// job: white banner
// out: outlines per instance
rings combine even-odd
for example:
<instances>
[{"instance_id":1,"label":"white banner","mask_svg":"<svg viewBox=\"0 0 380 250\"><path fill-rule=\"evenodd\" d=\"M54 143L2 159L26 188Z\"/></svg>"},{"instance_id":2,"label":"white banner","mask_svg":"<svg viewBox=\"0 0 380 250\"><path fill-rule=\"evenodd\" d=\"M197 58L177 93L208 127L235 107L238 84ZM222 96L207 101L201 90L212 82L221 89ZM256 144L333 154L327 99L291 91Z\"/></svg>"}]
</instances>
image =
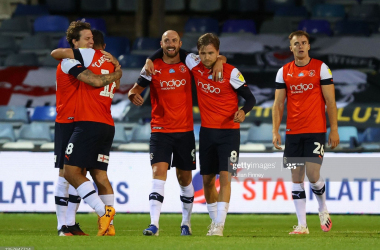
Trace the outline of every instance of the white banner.
<instances>
[{"instance_id":1,"label":"white banner","mask_svg":"<svg viewBox=\"0 0 380 250\"><path fill-rule=\"evenodd\" d=\"M53 167L54 156L52 152L0 152L0 212L55 212L54 194L55 186L58 176L58 170ZM111 152L108 173L115 195L115 207L117 212L149 212L149 202L148 197L150 192L152 176L148 153ZM281 178L272 179L268 178L247 177L240 180L232 182L232 191L229 212L236 213L295 213L291 195L291 182L283 182ZM326 182L327 206L331 213L357 213L380 214L380 179L368 179L362 178L351 182L345 180L330 182ZM180 191L174 170L169 170L168 179L165 185L165 196L161 212L181 212ZM195 202L193 212L207 213L204 199L201 178L198 165L197 170L193 171L193 182L195 190ZM318 203L311 193L308 183L305 183L307 202L307 212L317 213ZM280 157L282 153L264 154L242 153L239 157ZM326 153L326 157L346 156L350 157L363 156L363 154L340 154ZM90 207L82 202L79 208L80 212L93 211ZM322 176L327 180L329 179L328 170L322 167ZM380 154L366 154L372 157L379 157ZM289 175L289 171L283 171L284 175ZM365 166L361 166L361 170L365 172Z\"/></svg>"}]
</instances>

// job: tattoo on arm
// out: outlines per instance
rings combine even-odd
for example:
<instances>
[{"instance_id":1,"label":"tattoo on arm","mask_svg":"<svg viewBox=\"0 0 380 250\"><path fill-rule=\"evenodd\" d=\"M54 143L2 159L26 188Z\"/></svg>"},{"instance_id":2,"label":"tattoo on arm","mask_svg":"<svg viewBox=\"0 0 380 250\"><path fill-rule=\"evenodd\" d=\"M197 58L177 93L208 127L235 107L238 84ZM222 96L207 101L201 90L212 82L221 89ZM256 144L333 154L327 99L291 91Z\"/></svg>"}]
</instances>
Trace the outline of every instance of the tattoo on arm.
<instances>
[{"instance_id":1,"label":"tattoo on arm","mask_svg":"<svg viewBox=\"0 0 380 250\"><path fill-rule=\"evenodd\" d=\"M105 74L99 75L95 74L89 70L85 70L77 76L77 79L86 83L94 87L102 87L107 85L119 79L120 79L120 74L119 72L115 72L110 74Z\"/></svg>"}]
</instances>

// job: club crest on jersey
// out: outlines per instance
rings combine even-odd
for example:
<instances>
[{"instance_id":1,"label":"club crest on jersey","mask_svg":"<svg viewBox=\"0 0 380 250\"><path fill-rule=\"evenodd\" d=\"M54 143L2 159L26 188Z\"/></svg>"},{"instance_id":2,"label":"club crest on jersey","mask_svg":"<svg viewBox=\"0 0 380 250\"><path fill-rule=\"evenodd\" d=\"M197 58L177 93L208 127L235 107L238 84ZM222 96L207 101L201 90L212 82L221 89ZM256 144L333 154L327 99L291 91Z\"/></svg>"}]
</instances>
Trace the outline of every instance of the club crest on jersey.
<instances>
[{"instance_id":1,"label":"club crest on jersey","mask_svg":"<svg viewBox=\"0 0 380 250\"><path fill-rule=\"evenodd\" d=\"M187 71L185 66L184 65L180 65L179 68L180 72L185 73Z\"/></svg>"},{"instance_id":2,"label":"club crest on jersey","mask_svg":"<svg viewBox=\"0 0 380 250\"><path fill-rule=\"evenodd\" d=\"M311 77L315 76L315 70L310 70L309 73L310 78Z\"/></svg>"},{"instance_id":3,"label":"club crest on jersey","mask_svg":"<svg viewBox=\"0 0 380 250\"><path fill-rule=\"evenodd\" d=\"M169 72L170 73L175 73L175 70L174 69L170 69Z\"/></svg>"}]
</instances>

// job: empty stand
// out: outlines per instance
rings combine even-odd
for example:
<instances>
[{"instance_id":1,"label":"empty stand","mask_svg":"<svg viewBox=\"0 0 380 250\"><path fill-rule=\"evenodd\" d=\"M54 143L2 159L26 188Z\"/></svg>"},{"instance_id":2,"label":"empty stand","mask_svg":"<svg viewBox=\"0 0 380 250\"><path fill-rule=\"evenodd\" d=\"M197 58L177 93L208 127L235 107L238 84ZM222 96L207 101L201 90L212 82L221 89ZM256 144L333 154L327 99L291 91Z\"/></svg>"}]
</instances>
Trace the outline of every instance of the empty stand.
<instances>
[{"instance_id":1,"label":"empty stand","mask_svg":"<svg viewBox=\"0 0 380 250\"><path fill-rule=\"evenodd\" d=\"M37 55L36 55L32 53L26 53L24 54L12 54L6 57L5 61L4 62L4 66L39 66L38 58Z\"/></svg>"},{"instance_id":2,"label":"empty stand","mask_svg":"<svg viewBox=\"0 0 380 250\"><path fill-rule=\"evenodd\" d=\"M332 34L330 24L327 20L304 20L300 22L298 28L299 30L303 30L307 32L311 35L325 35L329 36Z\"/></svg>"},{"instance_id":3,"label":"empty stand","mask_svg":"<svg viewBox=\"0 0 380 250\"><path fill-rule=\"evenodd\" d=\"M13 37L19 40L16 41L20 41L23 38L32 34L33 27L31 22L29 18L25 16L17 16L12 18L8 19L2 21L0 28L0 35L12 36Z\"/></svg>"},{"instance_id":4,"label":"empty stand","mask_svg":"<svg viewBox=\"0 0 380 250\"><path fill-rule=\"evenodd\" d=\"M339 21L335 24L334 31L334 36L369 36L371 32L371 30L367 22L363 21L355 21L351 20L353 21Z\"/></svg>"},{"instance_id":5,"label":"empty stand","mask_svg":"<svg viewBox=\"0 0 380 250\"><path fill-rule=\"evenodd\" d=\"M44 123L33 122L29 124L23 124L20 129L20 133L18 139L16 140L21 142L25 141L29 141L32 142L36 145L40 145L46 142L52 142L52 136L50 132L50 128L48 124Z\"/></svg>"},{"instance_id":6,"label":"empty stand","mask_svg":"<svg viewBox=\"0 0 380 250\"><path fill-rule=\"evenodd\" d=\"M28 123L28 118L27 111L25 107L16 106L12 106L8 105L10 106L0 106L0 122L9 122L15 125L19 125L23 123Z\"/></svg>"},{"instance_id":7,"label":"empty stand","mask_svg":"<svg viewBox=\"0 0 380 250\"><path fill-rule=\"evenodd\" d=\"M227 8L228 12L236 12L241 13L250 12L254 12L259 11L260 0L227 0Z\"/></svg>"},{"instance_id":8,"label":"empty stand","mask_svg":"<svg viewBox=\"0 0 380 250\"><path fill-rule=\"evenodd\" d=\"M140 37L135 39L133 45L132 49L131 54L140 55L150 55L158 49L160 48L160 38Z\"/></svg>"},{"instance_id":9,"label":"empty stand","mask_svg":"<svg viewBox=\"0 0 380 250\"><path fill-rule=\"evenodd\" d=\"M108 12L112 10L112 1L110 0L81 0L80 3L80 7L83 12Z\"/></svg>"},{"instance_id":10,"label":"empty stand","mask_svg":"<svg viewBox=\"0 0 380 250\"><path fill-rule=\"evenodd\" d=\"M76 11L77 9L76 2L78 1L74 0L64 0L66 1L58 0L46 0L46 4L49 11L67 13L71 13Z\"/></svg>"},{"instance_id":11,"label":"empty stand","mask_svg":"<svg viewBox=\"0 0 380 250\"><path fill-rule=\"evenodd\" d=\"M0 123L0 144L7 142L14 142L15 140L15 136L12 124L6 123Z\"/></svg>"},{"instance_id":12,"label":"empty stand","mask_svg":"<svg viewBox=\"0 0 380 250\"><path fill-rule=\"evenodd\" d=\"M80 20L85 19L85 22L89 23L91 25L91 29L99 30L100 31L104 33L102 34L107 34L107 29L105 20L102 18L81 18L77 20ZM66 28L67 30L67 27Z\"/></svg>"},{"instance_id":13,"label":"empty stand","mask_svg":"<svg viewBox=\"0 0 380 250\"><path fill-rule=\"evenodd\" d=\"M196 12L211 12L220 11L222 7L222 1L220 0L207 0L209 1L201 0L190 0L190 10Z\"/></svg>"},{"instance_id":14,"label":"empty stand","mask_svg":"<svg viewBox=\"0 0 380 250\"><path fill-rule=\"evenodd\" d=\"M223 25L222 32L225 33L249 33L256 34L256 26L254 21L252 20L226 20L224 24Z\"/></svg>"},{"instance_id":15,"label":"empty stand","mask_svg":"<svg viewBox=\"0 0 380 250\"><path fill-rule=\"evenodd\" d=\"M105 50L110 53L117 58L121 55L124 54L129 54L130 52L130 42L128 38L124 37L114 37L106 36L104 39L106 44L106 48Z\"/></svg>"},{"instance_id":16,"label":"empty stand","mask_svg":"<svg viewBox=\"0 0 380 250\"><path fill-rule=\"evenodd\" d=\"M219 30L218 20L211 18L189 18L186 23L184 29L186 34L189 33L196 33L198 36L205 33L211 33L218 34Z\"/></svg>"},{"instance_id":17,"label":"empty stand","mask_svg":"<svg viewBox=\"0 0 380 250\"><path fill-rule=\"evenodd\" d=\"M344 6L337 4L319 4L314 7L312 13L312 18L315 19L322 19L327 20L330 22L335 22L339 20L341 20L345 18L345 11Z\"/></svg>"},{"instance_id":18,"label":"empty stand","mask_svg":"<svg viewBox=\"0 0 380 250\"><path fill-rule=\"evenodd\" d=\"M125 55L120 55L118 59L121 66L127 68L137 68L141 69L145 64L146 59L147 57L143 55L137 55L127 54L123 54Z\"/></svg>"},{"instance_id":19,"label":"empty stand","mask_svg":"<svg viewBox=\"0 0 380 250\"><path fill-rule=\"evenodd\" d=\"M32 116L31 119L32 123L34 121L38 121L53 122L55 121L57 113L56 112L56 107L50 106L39 106L35 108Z\"/></svg>"},{"instance_id":20,"label":"empty stand","mask_svg":"<svg viewBox=\"0 0 380 250\"><path fill-rule=\"evenodd\" d=\"M282 6L286 5L295 6L295 0L265 0L265 10L268 12L275 12L275 10Z\"/></svg>"},{"instance_id":21,"label":"empty stand","mask_svg":"<svg viewBox=\"0 0 380 250\"><path fill-rule=\"evenodd\" d=\"M165 11L184 11L186 8L186 4L185 0L165 0Z\"/></svg>"},{"instance_id":22,"label":"empty stand","mask_svg":"<svg viewBox=\"0 0 380 250\"><path fill-rule=\"evenodd\" d=\"M137 8L137 1L139 0L117 0L116 3L117 9L118 11L131 12L136 12Z\"/></svg>"}]
</instances>

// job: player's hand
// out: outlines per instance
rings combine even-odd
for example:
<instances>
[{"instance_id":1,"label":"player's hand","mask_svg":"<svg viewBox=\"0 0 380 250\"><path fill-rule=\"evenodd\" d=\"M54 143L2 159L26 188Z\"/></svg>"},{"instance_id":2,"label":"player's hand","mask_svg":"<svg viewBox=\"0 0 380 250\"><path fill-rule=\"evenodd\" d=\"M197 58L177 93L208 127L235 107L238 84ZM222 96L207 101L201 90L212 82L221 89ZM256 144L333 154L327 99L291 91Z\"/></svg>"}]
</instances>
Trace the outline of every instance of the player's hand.
<instances>
[{"instance_id":1,"label":"player's hand","mask_svg":"<svg viewBox=\"0 0 380 250\"><path fill-rule=\"evenodd\" d=\"M153 60L147 59L146 62L145 66L144 64L145 74L148 76L155 75L154 65L152 61Z\"/></svg>"},{"instance_id":2,"label":"player's hand","mask_svg":"<svg viewBox=\"0 0 380 250\"><path fill-rule=\"evenodd\" d=\"M339 135L337 130L331 130L328 138L328 146L332 145L331 146L331 149L333 149L337 147L340 142Z\"/></svg>"},{"instance_id":3,"label":"player's hand","mask_svg":"<svg viewBox=\"0 0 380 250\"><path fill-rule=\"evenodd\" d=\"M223 78L223 61L219 59L218 58L213 67L212 72L213 81L217 82L222 80ZM210 72L208 73L211 73L211 69Z\"/></svg>"},{"instance_id":4,"label":"player's hand","mask_svg":"<svg viewBox=\"0 0 380 250\"><path fill-rule=\"evenodd\" d=\"M242 110L240 110L236 112L234 116L234 122L239 123L243 122L245 119L245 112Z\"/></svg>"},{"instance_id":5,"label":"player's hand","mask_svg":"<svg viewBox=\"0 0 380 250\"><path fill-rule=\"evenodd\" d=\"M115 67L119 65L119 61L111 54L110 53L103 50L101 50L101 53L103 53L107 62L110 62L115 65Z\"/></svg>"},{"instance_id":6,"label":"player's hand","mask_svg":"<svg viewBox=\"0 0 380 250\"><path fill-rule=\"evenodd\" d=\"M277 132L273 132L273 137L272 142L275 148L279 150L282 150L282 147L280 147L281 145L281 137L279 133Z\"/></svg>"},{"instance_id":7,"label":"player's hand","mask_svg":"<svg viewBox=\"0 0 380 250\"><path fill-rule=\"evenodd\" d=\"M137 106L141 106L142 105L144 101L140 94L130 94L128 97L131 102L135 105Z\"/></svg>"}]
</instances>

